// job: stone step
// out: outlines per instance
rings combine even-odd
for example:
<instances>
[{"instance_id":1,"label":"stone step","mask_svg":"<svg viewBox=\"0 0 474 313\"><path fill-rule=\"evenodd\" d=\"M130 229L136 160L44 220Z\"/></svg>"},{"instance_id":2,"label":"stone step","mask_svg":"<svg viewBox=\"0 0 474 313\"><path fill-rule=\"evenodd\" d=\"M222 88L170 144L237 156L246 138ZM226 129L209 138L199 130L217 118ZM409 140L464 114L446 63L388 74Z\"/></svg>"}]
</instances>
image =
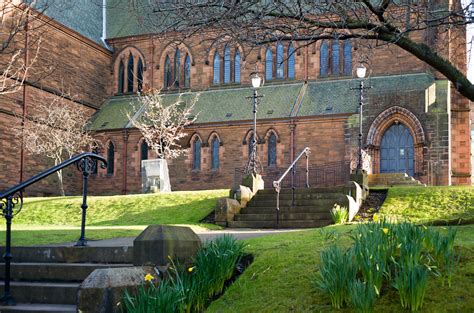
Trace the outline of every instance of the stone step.
<instances>
[{"instance_id":1,"label":"stone step","mask_svg":"<svg viewBox=\"0 0 474 313\"><path fill-rule=\"evenodd\" d=\"M11 263L11 274L12 280L19 281L43 281L66 282L81 282L91 273L96 269L102 268L119 267L129 267L134 265L132 264L106 264L84 263L32 263L27 262L23 263ZM0 279L4 279L5 276L4 269L5 271L3 262L0 266Z\"/></svg>"},{"instance_id":2,"label":"stone step","mask_svg":"<svg viewBox=\"0 0 474 313\"><path fill-rule=\"evenodd\" d=\"M339 198L323 199L299 200L295 201L295 206L306 206L323 207L329 209L333 207L336 203L342 206L347 206L348 200L346 196L341 194ZM272 200L252 200L248 203L247 207L276 207L276 199ZM280 199L280 207L289 207L293 205L291 200Z\"/></svg>"},{"instance_id":3,"label":"stone step","mask_svg":"<svg viewBox=\"0 0 474 313\"><path fill-rule=\"evenodd\" d=\"M341 198L342 193L295 193L295 200L309 200L330 199L337 199ZM276 200L278 194L263 194L257 193L252 199L252 201L261 201ZM292 200L292 193L285 193L280 195L280 200Z\"/></svg>"},{"instance_id":4,"label":"stone step","mask_svg":"<svg viewBox=\"0 0 474 313\"><path fill-rule=\"evenodd\" d=\"M80 284L76 283L38 282L11 282L11 293L17 303L23 303L57 304L62 304L75 305L76 301L77 291ZM0 281L0 294L4 294L4 282Z\"/></svg>"},{"instance_id":5,"label":"stone step","mask_svg":"<svg viewBox=\"0 0 474 313\"><path fill-rule=\"evenodd\" d=\"M276 219L273 221L233 221L229 222L229 227L234 228L310 228L323 227L331 224L333 220L302 220L280 221L278 225L276 223Z\"/></svg>"},{"instance_id":6,"label":"stone step","mask_svg":"<svg viewBox=\"0 0 474 313\"><path fill-rule=\"evenodd\" d=\"M279 217L280 221L286 220L284 221L303 220L327 220L332 218L329 212L325 213L284 213L280 212ZM247 214L238 214L234 216L234 221L275 221L277 216L276 210L272 213Z\"/></svg>"},{"instance_id":7,"label":"stone step","mask_svg":"<svg viewBox=\"0 0 474 313\"><path fill-rule=\"evenodd\" d=\"M280 207L280 212L283 213L328 213L332 207L305 206L296 206L294 207ZM242 208L239 214L264 214L271 213L276 211L276 206L271 206L267 207L250 207Z\"/></svg>"},{"instance_id":8,"label":"stone step","mask_svg":"<svg viewBox=\"0 0 474 313\"><path fill-rule=\"evenodd\" d=\"M22 262L58 263L97 263L112 264L116 263L123 264L133 263L133 247L76 247L54 246L42 246L38 247L12 247L12 261L17 263ZM0 255L3 255L5 251L4 247L0 247Z\"/></svg>"},{"instance_id":9,"label":"stone step","mask_svg":"<svg viewBox=\"0 0 474 313\"><path fill-rule=\"evenodd\" d=\"M0 312L3 313L61 313L75 313L77 310L75 305L48 304L39 304L19 303L14 306L0 306Z\"/></svg>"},{"instance_id":10,"label":"stone step","mask_svg":"<svg viewBox=\"0 0 474 313\"><path fill-rule=\"evenodd\" d=\"M298 188L294 191L299 194L312 193L345 193L345 192L347 188L343 186L335 186L337 187L332 187L302 188ZM274 188L266 188L268 189L263 189L258 191L258 194L275 194L276 196L276 192ZM290 188L283 188L280 190L280 194L283 194L292 193L292 189Z\"/></svg>"}]
</instances>

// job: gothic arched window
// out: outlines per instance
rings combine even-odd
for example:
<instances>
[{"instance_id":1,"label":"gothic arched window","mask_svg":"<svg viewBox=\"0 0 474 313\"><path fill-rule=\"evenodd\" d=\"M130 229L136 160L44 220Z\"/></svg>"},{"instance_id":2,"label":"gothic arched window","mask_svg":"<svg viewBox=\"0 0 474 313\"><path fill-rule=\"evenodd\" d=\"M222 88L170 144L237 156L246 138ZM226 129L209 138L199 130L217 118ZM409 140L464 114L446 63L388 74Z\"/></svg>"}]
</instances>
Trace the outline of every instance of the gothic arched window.
<instances>
[{"instance_id":1,"label":"gothic arched window","mask_svg":"<svg viewBox=\"0 0 474 313\"><path fill-rule=\"evenodd\" d=\"M350 40L346 40L344 43L343 48L343 59L344 57L343 71L344 75L351 75L352 73L352 45Z\"/></svg>"},{"instance_id":2,"label":"gothic arched window","mask_svg":"<svg viewBox=\"0 0 474 313\"><path fill-rule=\"evenodd\" d=\"M119 69L118 74L118 93L121 94L124 92L124 82L125 78L124 69L124 65L122 61L120 61Z\"/></svg>"},{"instance_id":3,"label":"gothic arched window","mask_svg":"<svg viewBox=\"0 0 474 313\"><path fill-rule=\"evenodd\" d=\"M230 83L231 79L231 64L230 53L230 49L228 45L226 45L224 51L224 69L223 67L224 73L224 84L226 84Z\"/></svg>"},{"instance_id":4,"label":"gothic arched window","mask_svg":"<svg viewBox=\"0 0 474 313\"><path fill-rule=\"evenodd\" d=\"M167 88L170 86L171 82L171 67L170 60L169 56L166 56L164 68L164 87Z\"/></svg>"},{"instance_id":5,"label":"gothic arched window","mask_svg":"<svg viewBox=\"0 0 474 313\"><path fill-rule=\"evenodd\" d=\"M128 62L127 71L128 71L127 76L127 80L128 84L127 88L127 92L133 92L134 88L133 84L134 82L134 59L132 54L130 54Z\"/></svg>"},{"instance_id":6,"label":"gothic arched window","mask_svg":"<svg viewBox=\"0 0 474 313\"><path fill-rule=\"evenodd\" d=\"M321 44L320 51L320 76L326 76L328 75L329 63L329 50L327 41L323 41Z\"/></svg>"},{"instance_id":7,"label":"gothic arched window","mask_svg":"<svg viewBox=\"0 0 474 313\"><path fill-rule=\"evenodd\" d=\"M268 165L276 165L277 157L277 152L276 148L277 144L277 139L276 135L272 132L268 139Z\"/></svg>"},{"instance_id":8,"label":"gothic arched window","mask_svg":"<svg viewBox=\"0 0 474 313\"><path fill-rule=\"evenodd\" d=\"M114 144L111 142L110 142L107 149L107 174L114 174L114 167L115 149Z\"/></svg>"},{"instance_id":9,"label":"gothic arched window","mask_svg":"<svg viewBox=\"0 0 474 313\"><path fill-rule=\"evenodd\" d=\"M137 91L140 92L142 91L143 87L143 63L141 57L138 62L137 69Z\"/></svg>"},{"instance_id":10,"label":"gothic arched window","mask_svg":"<svg viewBox=\"0 0 474 313\"><path fill-rule=\"evenodd\" d=\"M287 64L288 62L288 67L287 74L289 79L294 79L295 77L295 51L293 45L290 43L288 47L288 59Z\"/></svg>"},{"instance_id":11,"label":"gothic arched window","mask_svg":"<svg viewBox=\"0 0 474 313\"><path fill-rule=\"evenodd\" d=\"M219 167L219 150L220 142L218 137L216 135L212 141L211 148L212 146L211 155L211 168L214 169L218 169Z\"/></svg>"},{"instance_id":12,"label":"gothic arched window","mask_svg":"<svg viewBox=\"0 0 474 313\"><path fill-rule=\"evenodd\" d=\"M276 55L276 63L277 61L276 68L276 78L279 79L283 79L284 77L284 49L282 44L280 43L277 44Z\"/></svg>"},{"instance_id":13,"label":"gothic arched window","mask_svg":"<svg viewBox=\"0 0 474 313\"><path fill-rule=\"evenodd\" d=\"M180 53L179 49L176 49L175 55L174 58L174 86L179 87L180 85L180 74L181 66Z\"/></svg>"},{"instance_id":14,"label":"gothic arched window","mask_svg":"<svg viewBox=\"0 0 474 313\"><path fill-rule=\"evenodd\" d=\"M191 63L189 54L187 54L185 59L184 72L184 87L189 88L190 86L190 81L191 67Z\"/></svg>"},{"instance_id":15,"label":"gothic arched window","mask_svg":"<svg viewBox=\"0 0 474 313\"><path fill-rule=\"evenodd\" d=\"M241 58L240 53L237 49L234 59L234 82L236 83L240 83L241 79Z\"/></svg>"},{"instance_id":16,"label":"gothic arched window","mask_svg":"<svg viewBox=\"0 0 474 313\"><path fill-rule=\"evenodd\" d=\"M213 67L213 84L219 84L220 82L220 57L218 52L216 52L214 56Z\"/></svg>"},{"instance_id":17,"label":"gothic arched window","mask_svg":"<svg viewBox=\"0 0 474 313\"><path fill-rule=\"evenodd\" d=\"M142 142L140 146L140 166L140 170L142 170L142 163L141 161L145 160L149 160L148 159L149 148L147 143L146 140L142 140Z\"/></svg>"},{"instance_id":18,"label":"gothic arched window","mask_svg":"<svg viewBox=\"0 0 474 313\"><path fill-rule=\"evenodd\" d=\"M332 75L336 75L335 76L340 74L340 57L339 44L339 40L333 40L332 45L331 67Z\"/></svg>"},{"instance_id":19,"label":"gothic arched window","mask_svg":"<svg viewBox=\"0 0 474 313\"><path fill-rule=\"evenodd\" d=\"M193 170L200 170L201 168L201 141L197 136L193 143Z\"/></svg>"},{"instance_id":20,"label":"gothic arched window","mask_svg":"<svg viewBox=\"0 0 474 313\"><path fill-rule=\"evenodd\" d=\"M267 81L272 80L273 76L273 56L272 52L270 48L267 48L265 56L265 78Z\"/></svg>"}]
</instances>

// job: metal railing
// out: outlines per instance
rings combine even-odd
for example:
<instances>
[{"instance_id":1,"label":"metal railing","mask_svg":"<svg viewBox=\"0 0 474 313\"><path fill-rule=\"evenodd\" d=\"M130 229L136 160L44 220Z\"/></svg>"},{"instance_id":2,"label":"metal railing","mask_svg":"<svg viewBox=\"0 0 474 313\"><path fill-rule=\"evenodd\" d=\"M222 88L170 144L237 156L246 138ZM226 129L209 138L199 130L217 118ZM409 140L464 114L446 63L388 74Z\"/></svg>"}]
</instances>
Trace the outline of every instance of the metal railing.
<instances>
[{"instance_id":1,"label":"metal railing","mask_svg":"<svg viewBox=\"0 0 474 313\"><path fill-rule=\"evenodd\" d=\"M83 179L82 194L82 202L81 207L82 211L81 230L80 237L75 246L86 246L87 244L85 237L86 211L88 207L87 202L87 196L88 190L87 185L89 175L94 172L99 160L102 168L106 168L107 162L103 157L93 153L82 153L27 180L1 193L0 194L0 214L6 219L6 236L5 253L3 257L5 261L5 269L4 294L0 301L7 305L15 305L15 301L11 294L10 281L11 283L11 261L12 257L11 250L11 226L13 217L20 213L23 205L23 191L28 187L58 171L63 169L75 163L78 170L82 172Z\"/></svg>"},{"instance_id":2,"label":"metal railing","mask_svg":"<svg viewBox=\"0 0 474 313\"><path fill-rule=\"evenodd\" d=\"M303 149L303 150L293 162L281 176L278 180L273 181L273 186L277 192L276 213L276 223L278 227L279 221L279 210L280 212L279 203L280 199L281 183L291 170L291 178L292 200L292 206L296 205L295 204L295 190L296 188L295 183L296 165L299 160L305 155L306 161L306 188L309 188L309 155L311 152L311 148L307 147Z\"/></svg>"}]
</instances>

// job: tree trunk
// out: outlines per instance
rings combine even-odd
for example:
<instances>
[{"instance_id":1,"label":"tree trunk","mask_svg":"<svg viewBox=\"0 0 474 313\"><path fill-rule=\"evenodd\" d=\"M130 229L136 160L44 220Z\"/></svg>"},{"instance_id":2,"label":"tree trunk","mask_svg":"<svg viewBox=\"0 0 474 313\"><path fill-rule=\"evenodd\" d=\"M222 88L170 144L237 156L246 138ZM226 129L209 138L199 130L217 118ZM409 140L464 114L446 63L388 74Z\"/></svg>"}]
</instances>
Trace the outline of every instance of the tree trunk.
<instances>
[{"instance_id":1,"label":"tree trunk","mask_svg":"<svg viewBox=\"0 0 474 313\"><path fill-rule=\"evenodd\" d=\"M64 186L63 183L63 179L62 170L58 170L60 171L57 171L58 179L59 188L61 196L65 196ZM61 162L61 160L59 159L55 159L55 164L56 166L60 164Z\"/></svg>"}]
</instances>

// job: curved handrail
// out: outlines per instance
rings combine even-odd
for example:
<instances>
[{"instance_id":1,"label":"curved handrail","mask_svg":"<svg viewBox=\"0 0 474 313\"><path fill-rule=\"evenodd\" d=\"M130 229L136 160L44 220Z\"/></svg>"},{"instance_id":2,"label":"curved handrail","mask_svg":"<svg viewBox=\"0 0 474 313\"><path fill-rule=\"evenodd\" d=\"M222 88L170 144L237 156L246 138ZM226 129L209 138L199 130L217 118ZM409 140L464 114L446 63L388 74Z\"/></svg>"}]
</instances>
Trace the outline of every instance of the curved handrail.
<instances>
[{"instance_id":1,"label":"curved handrail","mask_svg":"<svg viewBox=\"0 0 474 313\"><path fill-rule=\"evenodd\" d=\"M87 203L87 184L89 175L93 172L97 164L94 160L100 160L102 169L106 167L107 161L101 156L90 152L86 152L75 156L11 188L1 193L0 194L0 215L4 217L6 221L5 252L3 257L5 261L4 295L0 300L7 305L14 305L16 301L12 298L10 287L11 275L11 261L12 257L11 250L11 226L13 217L21 211L23 204L23 190L33 184L43 179L56 172L73 164L77 166L78 170L82 172L83 179L82 192L82 203L81 207L82 211L81 234L76 246L86 246L85 231Z\"/></svg>"},{"instance_id":2,"label":"curved handrail","mask_svg":"<svg viewBox=\"0 0 474 313\"><path fill-rule=\"evenodd\" d=\"M87 153L82 153L67 160L58 165L55 166L27 180L7 190L0 194L0 199L8 198L8 197L20 192L29 186L64 168L69 166L81 160L86 158L95 159L101 161L102 163L101 167L104 168L108 165L106 159L99 155L89 152L85 152Z\"/></svg>"},{"instance_id":3,"label":"curved handrail","mask_svg":"<svg viewBox=\"0 0 474 313\"><path fill-rule=\"evenodd\" d=\"M276 215L276 223L278 227L279 221L279 212L280 210L279 203L281 187L281 182L287 175L291 169L292 173L292 205L295 205L295 186L294 182L295 170L295 166L300 159L304 156L306 157L306 188L309 188L309 163L308 158L311 151L310 147L305 147L301 153L297 157L288 168L281 176L279 180L273 181L273 186L277 192Z\"/></svg>"}]
</instances>

